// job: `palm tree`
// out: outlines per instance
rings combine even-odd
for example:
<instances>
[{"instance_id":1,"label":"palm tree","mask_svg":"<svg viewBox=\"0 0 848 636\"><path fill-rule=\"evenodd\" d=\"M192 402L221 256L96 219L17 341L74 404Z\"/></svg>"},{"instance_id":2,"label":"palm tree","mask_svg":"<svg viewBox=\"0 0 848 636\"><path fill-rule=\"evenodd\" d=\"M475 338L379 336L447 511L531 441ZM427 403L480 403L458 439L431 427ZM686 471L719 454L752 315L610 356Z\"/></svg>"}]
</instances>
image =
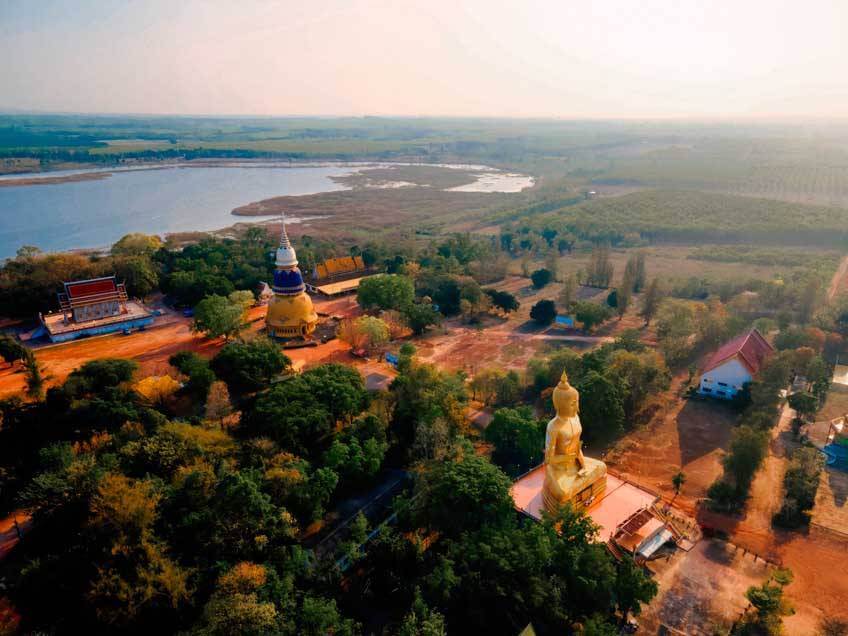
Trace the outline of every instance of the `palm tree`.
<instances>
[{"instance_id":1,"label":"palm tree","mask_svg":"<svg viewBox=\"0 0 848 636\"><path fill-rule=\"evenodd\" d=\"M680 491L682 487L686 481L686 476L682 471L678 471L672 478L672 484L674 488L675 492L672 502L673 503L674 499L678 496Z\"/></svg>"}]
</instances>

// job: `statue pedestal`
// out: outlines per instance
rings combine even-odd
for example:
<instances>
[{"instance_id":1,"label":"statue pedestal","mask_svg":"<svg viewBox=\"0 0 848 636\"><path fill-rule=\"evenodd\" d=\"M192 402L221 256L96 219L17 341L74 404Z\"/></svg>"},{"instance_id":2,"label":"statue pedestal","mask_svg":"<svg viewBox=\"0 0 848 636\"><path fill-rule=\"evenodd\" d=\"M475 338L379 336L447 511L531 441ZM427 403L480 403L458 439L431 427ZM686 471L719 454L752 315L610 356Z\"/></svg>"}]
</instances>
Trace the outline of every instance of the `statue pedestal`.
<instances>
[{"instance_id":1,"label":"statue pedestal","mask_svg":"<svg viewBox=\"0 0 848 636\"><path fill-rule=\"evenodd\" d=\"M587 457L583 457L584 468L578 471L568 471L558 470L556 465L545 465L545 480L543 486L543 499L546 510L552 511L569 502L576 507L587 507L606 490L607 474L606 466L603 462Z\"/></svg>"},{"instance_id":2,"label":"statue pedestal","mask_svg":"<svg viewBox=\"0 0 848 636\"><path fill-rule=\"evenodd\" d=\"M649 507L659 499L657 496L619 478L612 474L608 474L602 482L604 489L583 510L600 528L599 538L600 542L606 542L620 525L638 511ZM545 507L543 492L545 477L545 465L541 465L518 479L512 486L511 491L515 507L520 512L536 520L541 520Z\"/></svg>"}]
</instances>

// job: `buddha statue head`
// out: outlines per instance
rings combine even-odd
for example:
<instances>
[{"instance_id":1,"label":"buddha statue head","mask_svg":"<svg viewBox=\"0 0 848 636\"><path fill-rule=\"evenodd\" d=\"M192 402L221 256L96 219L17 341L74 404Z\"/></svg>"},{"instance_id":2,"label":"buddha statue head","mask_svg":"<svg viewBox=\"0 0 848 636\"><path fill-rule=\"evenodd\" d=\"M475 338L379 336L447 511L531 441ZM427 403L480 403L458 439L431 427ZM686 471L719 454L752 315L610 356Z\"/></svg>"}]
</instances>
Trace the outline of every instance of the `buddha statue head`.
<instances>
[{"instance_id":1,"label":"buddha statue head","mask_svg":"<svg viewBox=\"0 0 848 636\"><path fill-rule=\"evenodd\" d=\"M579 393L569 382L565 371L563 371L560 381L554 390L552 397L557 416L563 418L569 418L577 415L579 408Z\"/></svg>"}]
</instances>

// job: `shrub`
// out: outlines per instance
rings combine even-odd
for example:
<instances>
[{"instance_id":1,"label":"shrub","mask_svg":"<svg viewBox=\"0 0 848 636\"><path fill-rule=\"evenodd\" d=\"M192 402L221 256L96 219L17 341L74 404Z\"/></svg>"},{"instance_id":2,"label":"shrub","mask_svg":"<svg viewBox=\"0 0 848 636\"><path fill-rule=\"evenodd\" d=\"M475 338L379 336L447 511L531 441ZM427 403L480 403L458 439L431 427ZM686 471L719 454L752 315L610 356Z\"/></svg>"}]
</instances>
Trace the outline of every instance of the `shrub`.
<instances>
[{"instance_id":1,"label":"shrub","mask_svg":"<svg viewBox=\"0 0 848 636\"><path fill-rule=\"evenodd\" d=\"M556 316L556 309L554 301L550 300L541 300L532 307L530 313L530 317L536 322L541 325L550 325L554 320Z\"/></svg>"},{"instance_id":2,"label":"shrub","mask_svg":"<svg viewBox=\"0 0 848 636\"><path fill-rule=\"evenodd\" d=\"M550 270L543 268L536 270L531 274L531 280L534 288L541 289L551 282L552 278L552 274Z\"/></svg>"}]
</instances>

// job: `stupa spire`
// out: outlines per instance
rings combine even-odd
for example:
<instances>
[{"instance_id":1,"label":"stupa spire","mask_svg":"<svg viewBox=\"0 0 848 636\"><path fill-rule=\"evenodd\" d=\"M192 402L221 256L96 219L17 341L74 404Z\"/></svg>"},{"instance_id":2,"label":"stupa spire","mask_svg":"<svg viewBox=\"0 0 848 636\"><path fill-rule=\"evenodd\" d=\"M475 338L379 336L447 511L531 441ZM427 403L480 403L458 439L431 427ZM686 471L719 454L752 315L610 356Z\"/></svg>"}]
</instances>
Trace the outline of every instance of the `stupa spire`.
<instances>
[{"instance_id":1,"label":"stupa spire","mask_svg":"<svg viewBox=\"0 0 848 636\"><path fill-rule=\"evenodd\" d=\"M284 213L281 217L282 225L280 243L276 253L275 265L279 268L285 268L289 269L294 268L298 265L296 254L287 233Z\"/></svg>"},{"instance_id":2,"label":"stupa spire","mask_svg":"<svg viewBox=\"0 0 848 636\"><path fill-rule=\"evenodd\" d=\"M287 233L286 224L286 217L284 212L281 216L281 235L279 247L289 249L291 248L291 243Z\"/></svg>"}]
</instances>

